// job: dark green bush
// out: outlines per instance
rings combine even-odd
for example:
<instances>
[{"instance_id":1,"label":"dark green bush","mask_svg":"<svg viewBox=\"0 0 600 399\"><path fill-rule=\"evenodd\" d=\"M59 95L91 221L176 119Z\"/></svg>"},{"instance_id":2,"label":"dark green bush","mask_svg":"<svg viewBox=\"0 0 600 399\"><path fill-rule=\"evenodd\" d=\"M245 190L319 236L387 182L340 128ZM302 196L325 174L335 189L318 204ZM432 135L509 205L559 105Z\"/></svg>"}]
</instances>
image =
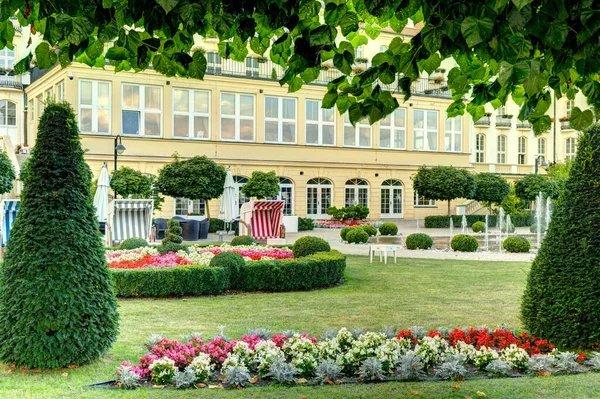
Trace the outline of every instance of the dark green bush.
<instances>
[{"instance_id":1,"label":"dark green bush","mask_svg":"<svg viewBox=\"0 0 600 399\"><path fill-rule=\"evenodd\" d=\"M398 228L394 223L390 222L385 222L379 227L379 231L381 235L389 236L392 235L396 235L398 231Z\"/></svg>"},{"instance_id":2,"label":"dark green bush","mask_svg":"<svg viewBox=\"0 0 600 399\"><path fill-rule=\"evenodd\" d=\"M405 242L407 249L412 250L421 249L425 250L431 248L433 245L433 239L429 235L422 233L415 233L408 235Z\"/></svg>"},{"instance_id":3,"label":"dark green bush","mask_svg":"<svg viewBox=\"0 0 600 399\"><path fill-rule=\"evenodd\" d=\"M343 208L339 208L332 206L327 209L327 214L332 216L333 219L338 220L362 220L368 217L370 211L368 207L361 205L354 205L352 206L347 206Z\"/></svg>"},{"instance_id":4,"label":"dark green bush","mask_svg":"<svg viewBox=\"0 0 600 399\"><path fill-rule=\"evenodd\" d=\"M165 245L168 243L180 244L183 242L182 233L182 229L178 220L174 219L170 219L167 224L167 229L165 233L165 237L162 241L162 244Z\"/></svg>"},{"instance_id":5,"label":"dark green bush","mask_svg":"<svg viewBox=\"0 0 600 399\"><path fill-rule=\"evenodd\" d=\"M343 278L346 265L345 256L337 251L318 253L295 259L285 260L256 261L246 263L242 269L242 281L241 288L245 291L279 291L306 290L331 286L338 283Z\"/></svg>"},{"instance_id":6,"label":"dark green bush","mask_svg":"<svg viewBox=\"0 0 600 399\"><path fill-rule=\"evenodd\" d=\"M504 233L514 233L516 228L515 228L514 224L510 223L512 224L508 225L504 224L501 229L501 232Z\"/></svg>"},{"instance_id":7,"label":"dark green bush","mask_svg":"<svg viewBox=\"0 0 600 399\"><path fill-rule=\"evenodd\" d=\"M340 231L340 236L344 242L345 241L348 239L346 237L348 232L356 228L355 226L346 226L348 227L343 227Z\"/></svg>"},{"instance_id":8,"label":"dark green bush","mask_svg":"<svg viewBox=\"0 0 600 399\"><path fill-rule=\"evenodd\" d=\"M369 225L365 225L360 227L367 233L369 237L378 235L377 234L377 229L373 226Z\"/></svg>"},{"instance_id":9,"label":"dark green bush","mask_svg":"<svg viewBox=\"0 0 600 399\"><path fill-rule=\"evenodd\" d=\"M425 216L425 228L449 228L449 224L450 216ZM529 214L524 215L511 215L512 224L516 227L523 227L530 226L533 221L533 217ZM466 218L468 227L472 227L473 223L480 221L485 223L485 215L467 215ZM497 226L497 215L488 215L488 226ZM452 215L453 221L455 227L461 225L462 216L458 215Z\"/></svg>"},{"instance_id":10,"label":"dark green bush","mask_svg":"<svg viewBox=\"0 0 600 399\"><path fill-rule=\"evenodd\" d=\"M210 266L213 267L220 267L226 269L229 273L230 287L236 289L240 287L241 269L245 264L245 262L242 256L236 253L230 252L223 252L216 255L211 259Z\"/></svg>"},{"instance_id":11,"label":"dark green bush","mask_svg":"<svg viewBox=\"0 0 600 399\"><path fill-rule=\"evenodd\" d=\"M310 231L314 230L314 222L312 219L299 217L298 220L298 230L301 231Z\"/></svg>"},{"instance_id":12,"label":"dark green bush","mask_svg":"<svg viewBox=\"0 0 600 399\"><path fill-rule=\"evenodd\" d=\"M168 253L171 252L176 253L181 250L183 250L187 252L187 247L186 245L169 242L169 243L159 245L157 248L158 252L163 255Z\"/></svg>"},{"instance_id":13,"label":"dark green bush","mask_svg":"<svg viewBox=\"0 0 600 399\"><path fill-rule=\"evenodd\" d=\"M114 283L116 295L122 297L157 297L180 296L192 296L214 294L219 294L229 287L229 271L219 267L193 266L179 266L175 267L146 268L142 269L110 269Z\"/></svg>"},{"instance_id":14,"label":"dark green bush","mask_svg":"<svg viewBox=\"0 0 600 399\"><path fill-rule=\"evenodd\" d=\"M556 202L549 228L530 270L521 310L525 329L530 333L547 339L559 348L597 348L600 343L600 287L598 276L600 272L600 237L599 232L600 208L600 131L600 125L596 124L581 135L575 160L573 162L563 191Z\"/></svg>"},{"instance_id":15,"label":"dark green bush","mask_svg":"<svg viewBox=\"0 0 600 399\"><path fill-rule=\"evenodd\" d=\"M355 228L351 230L346 234L346 239L348 243L365 243L369 240L369 235L361 228Z\"/></svg>"},{"instance_id":16,"label":"dark green bush","mask_svg":"<svg viewBox=\"0 0 600 399\"><path fill-rule=\"evenodd\" d=\"M216 233L219 231L224 231L225 229L225 225L223 220L219 219L211 218L209 224L209 233Z\"/></svg>"},{"instance_id":17,"label":"dark green bush","mask_svg":"<svg viewBox=\"0 0 600 399\"><path fill-rule=\"evenodd\" d=\"M530 248L530 242L526 238L519 236L510 236L505 239L503 243L503 247L506 251L515 253L524 252L529 252Z\"/></svg>"},{"instance_id":18,"label":"dark green bush","mask_svg":"<svg viewBox=\"0 0 600 399\"><path fill-rule=\"evenodd\" d=\"M533 233L537 233L537 223L536 225L535 223L530 226L530 232ZM547 230L545 225L542 225L540 231L542 233L543 233Z\"/></svg>"},{"instance_id":19,"label":"dark green bush","mask_svg":"<svg viewBox=\"0 0 600 399\"><path fill-rule=\"evenodd\" d=\"M478 248L479 244L476 238L466 234L460 234L453 237L451 241L451 248L456 251L465 252L475 252Z\"/></svg>"},{"instance_id":20,"label":"dark green bush","mask_svg":"<svg viewBox=\"0 0 600 399\"><path fill-rule=\"evenodd\" d=\"M120 250L130 250L149 246L148 242L144 239L140 238L129 238L127 239L126 239L122 242L121 243L119 247Z\"/></svg>"},{"instance_id":21,"label":"dark green bush","mask_svg":"<svg viewBox=\"0 0 600 399\"><path fill-rule=\"evenodd\" d=\"M485 222L479 221L476 222L471 225L473 232L478 233L485 232L486 228Z\"/></svg>"},{"instance_id":22,"label":"dark green bush","mask_svg":"<svg viewBox=\"0 0 600 399\"><path fill-rule=\"evenodd\" d=\"M309 236L305 236L296 240L292 248L293 255L296 258L304 257L315 253L322 252L327 252L331 250L329 243L323 239L318 237Z\"/></svg>"},{"instance_id":23,"label":"dark green bush","mask_svg":"<svg viewBox=\"0 0 600 399\"><path fill-rule=\"evenodd\" d=\"M232 239L231 244L233 246L248 246L256 244L256 240L253 237L249 236L237 236Z\"/></svg>"},{"instance_id":24,"label":"dark green bush","mask_svg":"<svg viewBox=\"0 0 600 399\"><path fill-rule=\"evenodd\" d=\"M75 113L68 103L49 103L39 121L36 143L29 159L22 193L19 215L12 229L2 267L2 289L0 293L0 359L6 364L14 364L18 367L48 369L83 364L98 358L109 349L116 339L118 330L118 317L112 282L90 192L91 172L84 160Z\"/></svg>"}]
</instances>

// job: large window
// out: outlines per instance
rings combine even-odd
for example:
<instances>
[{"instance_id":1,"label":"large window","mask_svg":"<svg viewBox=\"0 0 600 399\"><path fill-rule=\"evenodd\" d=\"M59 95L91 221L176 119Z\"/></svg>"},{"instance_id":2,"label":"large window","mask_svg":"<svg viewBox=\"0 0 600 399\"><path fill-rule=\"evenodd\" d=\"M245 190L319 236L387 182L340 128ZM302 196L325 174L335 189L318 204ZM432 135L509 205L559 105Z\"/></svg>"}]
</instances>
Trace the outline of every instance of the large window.
<instances>
[{"instance_id":1,"label":"large window","mask_svg":"<svg viewBox=\"0 0 600 399\"><path fill-rule=\"evenodd\" d=\"M111 83L109 82L90 80L79 80L79 126L81 131L87 133L91 133L110 134L111 99ZM65 94L59 92L59 98Z\"/></svg>"},{"instance_id":2,"label":"large window","mask_svg":"<svg viewBox=\"0 0 600 399\"><path fill-rule=\"evenodd\" d=\"M173 88L173 131L174 137L181 138L210 139L210 92L202 90L193 90Z\"/></svg>"},{"instance_id":3,"label":"large window","mask_svg":"<svg viewBox=\"0 0 600 399\"><path fill-rule=\"evenodd\" d=\"M403 186L402 181L391 179L383 182L381 189L381 218L403 218Z\"/></svg>"},{"instance_id":4,"label":"large window","mask_svg":"<svg viewBox=\"0 0 600 399\"><path fill-rule=\"evenodd\" d=\"M444 145L446 152L462 152L462 120L461 115L453 118L446 118L445 126Z\"/></svg>"},{"instance_id":5,"label":"large window","mask_svg":"<svg viewBox=\"0 0 600 399\"><path fill-rule=\"evenodd\" d=\"M361 205L368 207L369 205L369 184L366 180L360 179L351 179L346 182L345 189L345 206Z\"/></svg>"},{"instance_id":6,"label":"large window","mask_svg":"<svg viewBox=\"0 0 600 399\"><path fill-rule=\"evenodd\" d=\"M293 182L291 179L284 177L279 177L279 183L280 191L277 199L285 200L285 204L282 212L286 215L292 215L294 211L294 207L293 206L294 202L293 191ZM267 198L270 199L275 199L273 198Z\"/></svg>"},{"instance_id":7,"label":"large window","mask_svg":"<svg viewBox=\"0 0 600 399\"><path fill-rule=\"evenodd\" d=\"M414 141L413 145L415 150L433 151L437 151L438 129L438 111L414 109L414 122L413 126L414 136Z\"/></svg>"},{"instance_id":8,"label":"large window","mask_svg":"<svg viewBox=\"0 0 600 399\"><path fill-rule=\"evenodd\" d=\"M537 162L542 163L546 160L546 139L542 138L538 138L538 151L536 157Z\"/></svg>"},{"instance_id":9,"label":"large window","mask_svg":"<svg viewBox=\"0 0 600 399\"><path fill-rule=\"evenodd\" d=\"M259 66L258 59L254 57L246 57L246 76L253 77L258 77L259 75Z\"/></svg>"},{"instance_id":10,"label":"large window","mask_svg":"<svg viewBox=\"0 0 600 399\"><path fill-rule=\"evenodd\" d=\"M506 136L504 135L499 135L497 139L497 163L500 164L505 164L506 162Z\"/></svg>"},{"instance_id":11,"label":"large window","mask_svg":"<svg viewBox=\"0 0 600 399\"><path fill-rule=\"evenodd\" d=\"M57 87L57 100L60 102L64 101L65 98L64 83L62 80L61 82L57 84L56 89Z\"/></svg>"},{"instance_id":12,"label":"large window","mask_svg":"<svg viewBox=\"0 0 600 399\"><path fill-rule=\"evenodd\" d=\"M365 120L357 122L354 127L351 123L348 116L348 113L344 113L344 146L351 147L363 147L367 148L371 147L371 127L369 123Z\"/></svg>"},{"instance_id":13,"label":"large window","mask_svg":"<svg viewBox=\"0 0 600 399\"><path fill-rule=\"evenodd\" d=\"M566 141L566 146L565 159L568 160L572 160L575 158L576 152L576 142L575 138L567 138Z\"/></svg>"},{"instance_id":14,"label":"large window","mask_svg":"<svg viewBox=\"0 0 600 399\"><path fill-rule=\"evenodd\" d=\"M419 196L418 192L415 191L414 196L414 206L417 207L435 207L436 205L436 201L431 199L428 199L423 196Z\"/></svg>"},{"instance_id":15,"label":"large window","mask_svg":"<svg viewBox=\"0 0 600 399\"><path fill-rule=\"evenodd\" d=\"M240 207L245 203L250 201L250 198L246 197L242 194L241 189L248 181L247 177L234 175L233 177L236 194L235 198L237 198L238 206L238 208L242 208Z\"/></svg>"},{"instance_id":16,"label":"large window","mask_svg":"<svg viewBox=\"0 0 600 399\"><path fill-rule=\"evenodd\" d=\"M526 163L526 147L527 141L526 137L521 136L518 140L518 164L521 165L525 165Z\"/></svg>"},{"instance_id":17,"label":"large window","mask_svg":"<svg viewBox=\"0 0 600 399\"><path fill-rule=\"evenodd\" d=\"M255 127L254 122L254 105L255 99L254 95L244 94L239 94L223 92L221 95L221 139L231 141L254 141L254 131Z\"/></svg>"},{"instance_id":18,"label":"large window","mask_svg":"<svg viewBox=\"0 0 600 399\"><path fill-rule=\"evenodd\" d=\"M29 110L28 108L29 117L31 124L35 120L35 116L34 101L32 98L30 101L29 99Z\"/></svg>"},{"instance_id":19,"label":"large window","mask_svg":"<svg viewBox=\"0 0 600 399\"><path fill-rule=\"evenodd\" d=\"M294 98L278 97L273 97L265 96L265 142L274 143L283 143L290 144L296 142L296 101Z\"/></svg>"},{"instance_id":20,"label":"large window","mask_svg":"<svg viewBox=\"0 0 600 399\"><path fill-rule=\"evenodd\" d=\"M36 117L38 120L38 122L42 114L45 106L43 96L42 94L41 94L36 97L36 103L37 107L36 112ZM80 128L81 130L81 125Z\"/></svg>"},{"instance_id":21,"label":"large window","mask_svg":"<svg viewBox=\"0 0 600 399\"><path fill-rule=\"evenodd\" d=\"M476 139L476 157L475 162L480 163L486 162L485 161L485 135L483 134L477 134Z\"/></svg>"},{"instance_id":22,"label":"large window","mask_svg":"<svg viewBox=\"0 0 600 399\"><path fill-rule=\"evenodd\" d=\"M334 108L328 109L323 109L321 101L315 100L306 100L306 144L313 145L335 145L335 115Z\"/></svg>"},{"instance_id":23,"label":"large window","mask_svg":"<svg viewBox=\"0 0 600 399\"><path fill-rule=\"evenodd\" d=\"M328 218L327 209L331 206L332 202L333 185L329 179L321 178L312 178L307 183L307 191L306 195L307 199L307 217L315 219Z\"/></svg>"},{"instance_id":24,"label":"large window","mask_svg":"<svg viewBox=\"0 0 600 399\"><path fill-rule=\"evenodd\" d=\"M4 100L0 100L0 126L16 126L16 103L10 101Z\"/></svg>"},{"instance_id":25,"label":"large window","mask_svg":"<svg viewBox=\"0 0 600 399\"><path fill-rule=\"evenodd\" d=\"M380 148L402 149L406 149L406 110L403 108L398 108L391 114L380 121Z\"/></svg>"},{"instance_id":26,"label":"large window","mask_svg":"<svg viewBox=\"0 0 600 399\"><path fill-rule=\"evenodd\" d=\"M162 135L162 88L155 86L147 86L128 84L122 84L122 130L123 134L157 137Z\"/></svg>"},{"instance_id":27,"label":"large window","mask_svg":"<svg viewBox=\"0 0 600 399\"><path fill-rule=\"evenodd\" d=\"M12 50L7 47L3 48L5 49L0 50L0 68L7 70L12 70L14 69L15 59L15 55L14 50Z\"/></svg>"},{"instance_id":28,"label":"large window","mask_svg":"<svg viewBox=\"0 0 600 399\"><path fill-rule=\"evenodd\" d=\"M207 73L220 75L222 72L222 60L220 56L219 56L217 52L209 52L207 55Z\"/></svg>"},{"instance_id":29,"label":"large window","mask_svg":"<svg viewBox=\"0 0 600 399\"><path fill-rule=\"evenodd\" d=\"M185 198L175 198L175 216L200 215L205 215L205 201L201 200L189 200Z\"/></svg>"},{"instance_id":30,"label":"large window","mask_svg":"<svg viewBox=\"0 0 600 399\"><path fill-rule=\"evenodd\" d=\"M571 116L571 114L574 107L574 100L568 100L566 103L566 115L569 119Z\"/></svg>"}]
</instances>

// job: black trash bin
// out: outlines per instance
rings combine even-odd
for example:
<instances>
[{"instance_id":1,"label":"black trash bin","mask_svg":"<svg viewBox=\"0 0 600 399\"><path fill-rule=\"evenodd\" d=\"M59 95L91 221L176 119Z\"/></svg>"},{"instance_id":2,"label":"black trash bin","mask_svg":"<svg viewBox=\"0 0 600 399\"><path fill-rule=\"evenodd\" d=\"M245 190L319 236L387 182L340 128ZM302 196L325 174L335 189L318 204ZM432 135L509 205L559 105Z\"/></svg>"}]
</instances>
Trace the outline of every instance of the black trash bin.
<instances>
[{"instance_id":1,"label":"black trash bin","mask_svg":"<svg viewBox=\"0 0 600 399\"><path fill-rule=\"evenodd\" d=\"M182 228L182 236L184 241L197 241L199 236L200 222L197 220L188 220L184 222L180 221Z\"/></svg>"},{"instance_id":2,"label":"black trash bin","mask_svg":"<svg viewBox=\"0 0 600 399\"><path fill-rule=\"evenodd\" d=\"M209 228L210 224L210 220L211 219L207 218L199 222L199 234L198 238L202 240L208 239Z\"/></svg>"}]
</instances>

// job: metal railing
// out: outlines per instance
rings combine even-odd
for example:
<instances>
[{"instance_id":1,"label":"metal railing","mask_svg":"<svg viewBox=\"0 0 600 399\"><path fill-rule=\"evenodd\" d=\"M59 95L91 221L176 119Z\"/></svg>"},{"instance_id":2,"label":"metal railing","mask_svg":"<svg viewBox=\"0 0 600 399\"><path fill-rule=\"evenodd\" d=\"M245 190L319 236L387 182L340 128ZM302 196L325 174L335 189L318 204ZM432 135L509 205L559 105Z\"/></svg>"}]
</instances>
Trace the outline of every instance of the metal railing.
<instances>
[{"instance_id":1,"label":"metal railing","mask_svg":"<svg viewBox=\"0 0 600 399\"><path fill-rule=\"evenodd\" d=\"M517 124L517 129L531 129L532 127L531 123L527 121L518 121Z\"/></svg>"},{"instance_id":2,"label":"metal railing","mask_svg":"<svg viewBox=\"0 0 600 399\"><path fill-rule=\"evenodd\" d=\"M23 88L23 84L22 81L21 76L9 75L0 75L0 87L2 87Z\"/></svg>"},{"instance_id":3,"label":"metal railing","mask_svg":"<svg viewBox=\"0 0 600 399\"><path fill-rule=\"evenodd\" d=\"M244 78L276 81L282 78L285 72L285 69L269 60L256 57L247 57L245 62L239 62L229 59L221 59L216 52L209 52L206 54L208 61L206 72L207 75L221 76L228 76ZM452 98L452 93L445 82L437 83L425 78L421 78L412 83L411 88L411 94L417 95L448 98ZM326 85L331 81L341 76L341 72L328 63L322 67L318 78L309 84L322 85ZM382 89L400 93L404 92L399 88L397 80L391 84L386 85L381 84ZM367 69L370 65L364 62L358 62L355 74Z\"/></svg>"},{"instance_id":4,"label":"metal railing","mask_svg":"<svg viewBox=\"0 0 600 399\"><path fill-rule=\"evenodd\" d=\"M567 121L561 121L561 130L567 130L572 129L572 128L570 124L570 120L565 120Z\"/></svg>"},{"instance_id":5,"label":"metal railing","mask_svg":"<svg viewBox=\"0 0 600 399\"><path fill-rule=\"evenodd\" d=\"M512 117L501 116L497 116L495 126L498 127L510 127L512 126L511 119L512 121Z\"/></svg>"},{"instance_id":6,"label":"metal railing","mask_svg":"<svg viewBox=\"0 0 600 399\"><path fill-rule=\"evenodd\" d=\"M490 126L491 124L491 117L489 116L483 116L478 120L474 122L474 125L479 126Z\"/></svg>"}]
</instances>

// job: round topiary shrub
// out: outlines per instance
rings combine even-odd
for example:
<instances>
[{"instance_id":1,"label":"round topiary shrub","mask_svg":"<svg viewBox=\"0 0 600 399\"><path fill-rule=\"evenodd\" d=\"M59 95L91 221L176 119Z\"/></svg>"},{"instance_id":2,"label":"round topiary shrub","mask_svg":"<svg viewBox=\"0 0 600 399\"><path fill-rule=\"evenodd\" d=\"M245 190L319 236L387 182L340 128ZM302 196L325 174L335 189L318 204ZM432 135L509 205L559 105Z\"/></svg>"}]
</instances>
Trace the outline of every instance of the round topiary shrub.
<instances>
[{"instance_id":1,"label":"round topiary shrub","mask_svg":"<svg viewBox=\"0 0 600 399\"><path fill-rule=\"evenodd\" d=\"M361 228L356 228L348 232L346 236L348 243L365 243L368 241L369 237L368 233Z\"/></svg>"},{"instance_id":2,"label":"round topiary shrub","mask_svg":"<svg viewBox=\"0 0 600 399\"><path fill-rule=\"evenodd\" d=\"M398 226L391 222L385 222L379 227L379 231L381 235L391 236L392 235L396 235L398 232Z\"/></svg>"},{"instance_id":3,"label":"round topiary shrub","mask_svg":"<svg viewBox=\"0 0 600 399\"><path fill-rule=\"evenodd\" d=\"M359 227L367 233L369 237L378 235L377 234L377 229L373 226L369 225L366 225Z\"/></svg>"},{"instance_id":4,"label":"round topiary shrub","mask_svg":"<svg viewBox=\"0 0 600 399\"><path fill-rule=\"evenodd\" d=\"M343 228L342 228L340 232L340 236L344 242L345 241L347 240L346 236L348 232L356 228L357 227L352 226L348 226Z\"/></svg>"},{"instance_id":5,"label":"round topiary shrub","mask_svg":"<svg viewBox=\"0 0 600 399\"><path fill-rule=\"evenodd\" d=\"M147 241L141 238L130 238L126 239L122 242L121 243L119 247L120 250L130 250L144 247L148 247L149 245Z\"/></svg>"},{"instance_id":6,"label":"round topiary shrub","mask_svg":"<svg viewBox=\"0 0 600 399\"><path fill-rule=\"evenodd\" d=\"M512 223L509 225L504 224L501 229L501 232L504 233L514 233L515 231L515 227Z\"/></svg>"},{"instance_id":7,"label":"round topiary shrub","mask_svg":"<svg viewBox=\"0 0 600 399\"><path fill-rule=\"evenodd\" d=\"M230 244L233 246L248 246L256 244L256 240L252 237L250 236L238 236L233 238Z\"/></svg>"},{"instance_id":8,"label":"round topiary shrub","mask_svg":"<svg viewBox=\"0 0 600 399\"><path fill-rule=\"evenodd\" d=\"M530 232L533 233L537 233L537 223L536 225L535 223L530 226ZM540 231L542 233L546 232L547 229L546 229L544 225L542 225Z\"/></svg>"},{"instance_id":9,"label":"round topiary shrub","mask_svg":"<svg viewBox=\"0 0 600 399\"><path fill-rule=\"evenodd\" d=\"M12 228L2 268L2 289L0 293L0 358L2 362L20 367L46 369L59 368L91 362L107 351L116 340L118 331L118 316L111 275L107 266L105 251L98 229L98 223L90 194L91 170L84 160L75 112L67 103L49 103L40 117L36 143L27 164L27 172L24 178L19 214Z\"/></svg>"},{"instance_id":10,"label":"round topiary shrub","mask_svg":"<svg viewBox=\"0 0 600 399\"><path fill-rule=\"evenodd\" d=\"M530 248L530 242L526 238L519 236L510 236L505 239L503 243L503 247L506 251L516 253L529 252Z\"/></svg>"},{"instance_id":11,"label":"round topiary shrub","mask_svg":"<svg viewBox=\"0 0 600 399\"><path fill-rule=\"evenodd\" d=\"M478 243L477 239L469 235L465 234L460 234L453 237L451 241L451 248L456 251L465 252L475 252L478 248L479 243Z\"/></svg>"},{"instance_id":12,"label":"round topiary shrub","mask_svg":"<svg viewBox=\"0 0 600 399\"><path fill-rule=\"evenodd\" d=\"M473 222L472 228L473 232L478 233L485 232L486 228L486 226L484 222L479 221L474 223Z\"/></svg>"},{"instance_id":13,"label":"round topiary shrub","mask_svg":"<svg viewBox=\"0 0 600 399\"><path fill-rule=\"evenodd\" d=\"M329 252L331 249L329 243L323 239L318 237L308 236L304 236L295 241L292 250L294 258L304 257L318 252Z\"/></svg>"},{"instance_id":14,"label":"round topiary shrub","mask_svg":"<svg viewBox=\"0 0 600 399\"><path fill-rule=\"evenodd\" d=\"M162 241L162 244L165 245L169 243L181 244L183 242L182 233L182 228L178 220L174 219L170 219L167 224L167 229L165 233L165 237Z\"/></svg>"},{"instance_id":15,"label":"round topiary shrub","mask_svg":"<svg viewBox=\"0 0 600 399\"><path fill-rule=\"evenodd\" d=\"M230 279L230 284L231 288L239 288L241 285L241 271L245 263L243 257L239 254L231 252L223 252L214 256L211 261L209 265L212 267L222 267L229 271Z\"/></svg>"},{"instance_id":16,"label":"round topiary shrub","mask_svg":"<svg viewBox=\"0 0 600 399\"><path fill-rule=\"evenodd\" d=\"M407 248L407 249L411 250L422 249L422 250L429 249L433 246L433 239L428 235L424 233L415 233L407 236L405 243Z\"/></svg>"}]
</instances>

